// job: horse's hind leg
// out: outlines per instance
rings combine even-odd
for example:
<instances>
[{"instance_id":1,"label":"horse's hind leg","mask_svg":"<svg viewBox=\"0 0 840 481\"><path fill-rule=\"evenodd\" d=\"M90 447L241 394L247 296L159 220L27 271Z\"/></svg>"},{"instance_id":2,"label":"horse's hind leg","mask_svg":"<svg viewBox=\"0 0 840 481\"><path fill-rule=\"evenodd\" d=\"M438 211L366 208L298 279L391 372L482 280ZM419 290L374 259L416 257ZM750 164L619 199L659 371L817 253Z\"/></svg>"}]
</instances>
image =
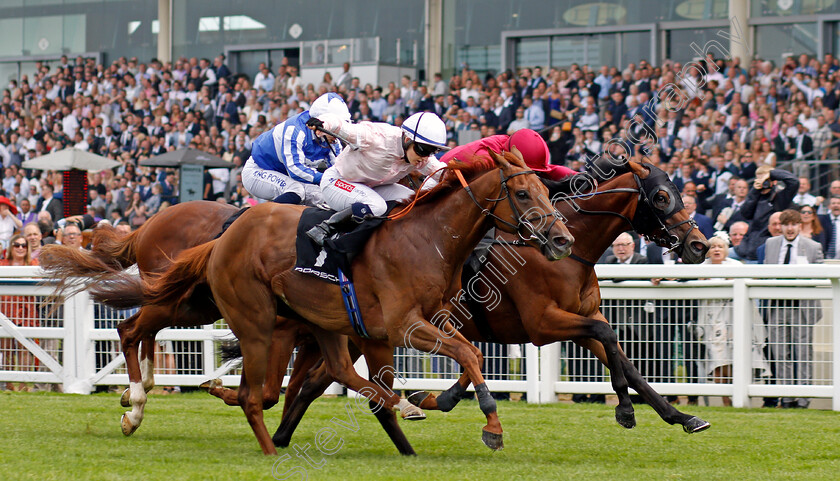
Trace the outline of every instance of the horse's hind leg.
<instances>
[{"instance_id":1,"label":"horse's hind leg","mask_svg":"<svg viewBox=\"0 0 840 481\"><path fill-rule=\"evenodd\" d=\"M620 354L624 370L628 383L660 416L666 422L670 424L680 424L687 433L693 433L702 431L710 427L710 423L698 417L681 412L668 402L647 383L638 370L621 350ZM603 346L594 339L580 339L575 342L591 351L603 364L608 365L606 356Z\"/></svg>"},{"instance_id":2,"label":"horse's hind leg","mask_svg":"<svg viewBox=\"0 0 840 481\"><path fill-rule=\"evenodd\" d=\"M140 354L141 354L140 365L142 377L143 387L147 393L153 389L155 385L154 374L154 364L156 342L155 341L155 336L157 332L144 336L143 341L142 339Z\"/></svg>"},{"instance_id":3,"label":"horse's hind leg","mask_svg":"<svg viewBox=\"0 0 840 481\"><path fill-rule=\"evenodd\" d=\"M290 407L294 402L300 393L303 385L307 379L308 374L313 368L322 358L320 349L316 341L309 334L299 337L298 350L292 369L290 380L285 392L283 411L283 418L284 420ZM281 383L286 370L288 363L283 366L282 373L279 377ZM323 390L315 395L315 399L323 393ZM332 380L330 377L328 383L324 388L328 387Z\"/></svg>"},{"instance_id":4,"label":"horse's hind leg","mask_svg":"<svg viewBox=\"0 0 840 481\"><path fill-rule=\"evenodd\" d=\"M147 401L147 393L152 387L154 382L152 374L153 365L149 364L148 359L153 359L154 345L154 335L162 327L159 322L160 318L156 316L156 306L149 306L140 310L119 324L117 328L121 341L121 347L126 363L130 384L121 397L121 406L133 408L121 417L121 429L124 435L128 436L134 433L141 423L144 416L144 408ZM145 358L141 361L138 357L138 344L140 344L140 352Z\"/></svg>"},{"instance_id":5,"label":"horse's hind leg","mask_svg":"<svg viewBox=\"0 0 840 481\"><path fill-rule=\"evenodd\" d=\"M373 341L359 341L367 362L372 381L390 391L394 388L394 367L393 349L388 343ZM392 410L379 409L374 411L377 419L399 452L404 455L417 455L401 429ZM376 407L371 400L371 408Z\"/></svg>"},{"instance_id":6,"label":"horse's hind leg","mask_svg":"<svg viewBox=\"0 0 840 481\"><path fill-rule=\"evenodd\" d=\"M297 327L291 328L285 318L278 318L278 322L275 326L272 336L271 346L269 351L266 381L263 392L263 409L267 410L276 405L279 399L283 379L296 342ZM232 406L240 406L238 389L232 389L224 387L220 379L215 379L202 383L199 387L206 390L210 394L221 399L226 404Z\"/></svg>"}]
</instances>

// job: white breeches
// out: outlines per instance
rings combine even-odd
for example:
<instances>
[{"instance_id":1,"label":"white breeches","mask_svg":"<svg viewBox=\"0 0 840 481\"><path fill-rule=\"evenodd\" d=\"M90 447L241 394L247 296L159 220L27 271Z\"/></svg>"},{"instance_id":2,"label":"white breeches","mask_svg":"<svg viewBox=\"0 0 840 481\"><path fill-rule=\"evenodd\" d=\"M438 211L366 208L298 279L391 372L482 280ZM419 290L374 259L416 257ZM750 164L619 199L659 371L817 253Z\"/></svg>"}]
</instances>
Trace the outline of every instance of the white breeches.
<instances>
[{"instance_id":1,"label":"white breeches","mask_svg":"<svg viewBox=\"0 0 840 481\"><path fill-rule=\"evenodd\" d=\"M409 198L414 194L413 190L399 184L389 184L377 186L372 188L360 183L348 182L340 179L335 167L331 167L324 173L320 186L325 200L332 210L340 211L346 209L354 203L363 203L369 206L373 214L377 216L383 215L387 210L386 202L392 200L400 201Z\"/></svg>"},{"instance_id":2,"label":"white breeches","mask_svg":"<svg viewBox=\"0 0 840 481\"><path fill-rule=\"evenodd\" d=\"M242 179L243 185L248 192L260 199L271 200L285 193L290 192L297 194L305 205L315 206L323 202L323 197L319 186L296 181L289 176L272 170L263 169L254 162L253 158L249 158L242 170Z\"/></svg>"}]
</instances>

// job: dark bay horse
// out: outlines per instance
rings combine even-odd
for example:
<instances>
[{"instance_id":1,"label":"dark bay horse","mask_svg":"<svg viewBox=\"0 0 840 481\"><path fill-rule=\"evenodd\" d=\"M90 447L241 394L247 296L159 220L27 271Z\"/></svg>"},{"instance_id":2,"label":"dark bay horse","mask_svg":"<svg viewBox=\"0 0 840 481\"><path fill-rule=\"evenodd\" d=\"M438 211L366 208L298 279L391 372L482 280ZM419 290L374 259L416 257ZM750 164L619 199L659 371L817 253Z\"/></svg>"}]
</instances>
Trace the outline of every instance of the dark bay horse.
<instances>
[{"instance_id":1,"label":"dark bay horse","mask_svg":"<svg viewBox=\"0 0 840 481\"><path fill-rule=\"evenodd\" d=\"M465 259L490 226L522 236L548 259L558 259L568 254L574 240L547 201L548 190L517 156L506 152L505 157L495 156L495 165L473 164L448 167L440 184L414 205L414 212L377 229L353 263L353 275L369 336L393 346L406 346L450 356L465 368L465 382L474 384L487 422L481 438L492 449L502 448L502 430L495 407L480 370L481 353L444 320L437 317L445 301L460 289L460 273ZM344 335L352 335L339 288L295 271L295 231L302 207L264 204L248 210L220 238L182 253L162 277L152 280L145 292L146 305L177 305L181 309L191 309L193 304L205 302L208 287L219 309L242 345L244 378L238 393L240 404L265 454L276 453L262 419L263 383L276 313L309 322L322 350L328 375L387 408L409 409L410 404L393 393L359 377L353 370ZM617 374L616 387L626 393L626 381ZM610 364L620 373L617 356Z\"/></svg>"},{"instance_id":2,"label":"dark bay horse","mask_svg":"<svg viewBox=\"0 0 840 481\"><path fill-rule=\"evenodd\" d=\"M708 248L705 238L692 223L682 206L678 190L661 170L653 166L628 163L626 171L619 171L611 178L602 179L596 195L573 198L564 190L557 194L557 185L552 190L556 208L567 218L567 225L576 239L573 256L554 262L547 262L530 249L507 235L508 246L493 246L487 267L508 277L506 282L496 284L502 299L491 309L480 303L481 309L459 319L463 325L459 331L470 341L493 341L507 344L529 342L539 345L570 339L592 351L604 364L609 366L602 344L590 337L580 335L582 326L594 322L608 322L600 311L600 292L593 265L616 236L631 227L663 247L675 250L686 263L701 263ZM308 405L330 384L331 380L323 368L319 367L308 373L293 372L292 378L309 375L297 397L291 402L273 439L278 446L287 446ZM677 410L654 391L622 352L622 368L629 383L667 423L681 425L687 433L703 431L710 426L708 422ZM416 393L409 398L425 409L432 409L436 400L426 393ZM485 331L477 326L477 320L483 318L493 335L489 340ZM627 428L636 422L628 417L622 419L617 407L617 420ZM391 437L399 427L396 423L382 423ZM367 345L365 355L377 349L388 350L385 346ZM470 308L462 306L452 312L467 312ZM385 351L376 357L388 359ZM509 266L516 266L517 271L511 274ZM479 288L478 298L487 293ZM455 405L448 400L447 410ZM313 349L307 355L317 355Z\"/></svg>"}]
</instances>

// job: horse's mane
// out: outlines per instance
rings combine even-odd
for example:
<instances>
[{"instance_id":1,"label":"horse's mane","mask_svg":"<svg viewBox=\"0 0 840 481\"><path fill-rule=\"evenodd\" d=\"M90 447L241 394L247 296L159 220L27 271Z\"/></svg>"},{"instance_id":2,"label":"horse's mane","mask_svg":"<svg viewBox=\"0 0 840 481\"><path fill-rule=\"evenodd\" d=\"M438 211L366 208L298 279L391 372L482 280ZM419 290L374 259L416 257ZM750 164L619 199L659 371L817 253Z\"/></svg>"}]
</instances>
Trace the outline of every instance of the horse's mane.
<instances>
[{"instance_id":1,"label":"horse's mane","mask_svg":"<svg viewBox=\"0 0 840 481\"><path fill-rule=\"evenodd\" d=\"M595 186L611 180L617 177L632 171L628 164L633 160L627 160L618 165L616 165L603 156L592 161L593 166L583 173L586 177L583 178L578 175L574 175L568 176L558 181L547 179L541 179L548 189L551 197L560 194L571 195L585 193L580 190L584 178L592 179L591 188L586 189L586 192L593 190ZM657 168L646 161L640 164L650 169Z\"/></svg>"},{"instance_id":2,"label":"horse's mane","mask_svg":"<svg viewBox=\"0 0 840 481\"><path fill-rule=\"evenodd\" d=\"M451 192L453 188L457 188L461 187L460 183L454 171L458 169L468 181L479 174L498 168L500 166L494 161L475 156L471 161L454 160L449 162L446 169L443 170L442 177L438 184L428 191L422 193L418 191L410 198L400 204L404 206L413 202L417 205L425 204L434 201L446 193Z\"/></svg>"}]
</instances>

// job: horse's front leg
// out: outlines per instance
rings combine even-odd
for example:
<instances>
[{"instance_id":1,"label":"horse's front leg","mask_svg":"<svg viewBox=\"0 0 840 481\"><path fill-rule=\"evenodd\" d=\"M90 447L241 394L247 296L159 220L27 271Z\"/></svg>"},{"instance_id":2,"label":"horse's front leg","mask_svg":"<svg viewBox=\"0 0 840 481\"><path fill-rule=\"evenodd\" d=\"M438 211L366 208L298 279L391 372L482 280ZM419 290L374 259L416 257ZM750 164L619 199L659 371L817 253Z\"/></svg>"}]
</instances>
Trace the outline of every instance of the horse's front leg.
<instances>
[{"instance_id":1,"label":"horse's front leg","mask_svg":"<svg viewBox=\"0 0 840 481\"><path fill-rule=\"evenodd\" d=\"M605 319L589 318L553 307L549 307L545 310L538 325L538 331L531 333L531 338L534 343L540 345L561 340L571 340L596 339L603 347L604 362L610 370L610 379L619 402L615 412L617 422L622 426L629 429L635 427L636 423L634 411L628 390L628 384L622 359L623 355L619 347L615 333Z\"/></svg>"},{"instance_id":2,"label":"horse's front leg","mask_svg":"<svg viewBox=\"0 0 840 481\"><path fill-rule=\"evenodd\" d=\"M475 387L480 408L486 417L487 423L483 429L482 440L489 448L496 450L503 448L502 427L497 413L496 402L492 397L481 373L481 362L476 354L477 348L470 343L457 331L442 331L424 319L418 314L406 316L407 321L401 326L405 327L398 331L399 339L391 339L392 343L401 343L406 347L443 355L452 358L464 368L466 377Z\"/></svg>"},{"instance_id":3,"label":"horse's front leg","mask_svg":"<svg viewBox=\"0 0 840 481\"><path fill-rule=\"evenodd\" d=\"M702 431L710 427L710 423L698 417L681 412L668 402L651 387L621 349L620 352L623 369L629 384L660 416L666 422L670 424L680 424L687 433L693 433ZM604 364L608 366L608 360L603 345L594 339L578 339L576 343L588 349ZM593 317L605 319L600 312Z\"/></svg>"}]
</instances>

